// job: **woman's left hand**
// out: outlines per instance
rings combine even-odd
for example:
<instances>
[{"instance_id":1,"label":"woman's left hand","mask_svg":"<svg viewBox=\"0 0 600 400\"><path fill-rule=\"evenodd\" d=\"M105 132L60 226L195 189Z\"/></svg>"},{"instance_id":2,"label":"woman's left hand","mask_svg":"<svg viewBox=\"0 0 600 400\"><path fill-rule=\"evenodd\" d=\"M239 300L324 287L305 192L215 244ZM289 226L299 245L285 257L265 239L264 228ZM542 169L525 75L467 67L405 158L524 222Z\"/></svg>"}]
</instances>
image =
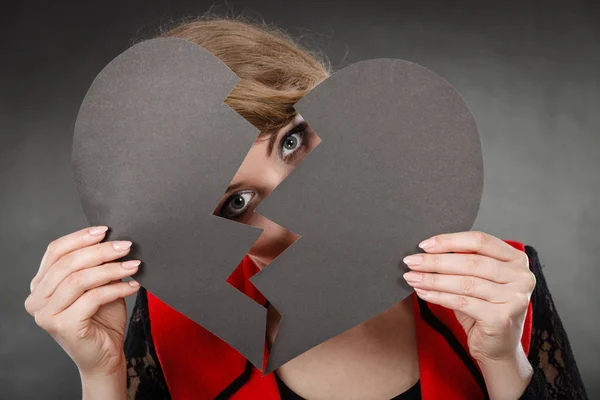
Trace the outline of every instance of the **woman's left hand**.
<instances>
[{"instance_id":1,"label":"woman's left hand","mask_svg":"<svg viewBox=\"0 0 600 400\"><path fill-rule=\"evenodd\" d=\"M404 275L405 279L415 290L418 296L424 300L454 310L457 319L467 334L469 351L471 355L480 365L497 361L515 360L522 356L521 336L530 298L536 283L535 275L529 270L529 261L526 254L500 239L486 233L477 231L464 232L436 235L418 245L426 252L408 256L404 260L411 270ZM476 253L474 254L457 254L457 252Z\"/></svg>"}]
</instances>

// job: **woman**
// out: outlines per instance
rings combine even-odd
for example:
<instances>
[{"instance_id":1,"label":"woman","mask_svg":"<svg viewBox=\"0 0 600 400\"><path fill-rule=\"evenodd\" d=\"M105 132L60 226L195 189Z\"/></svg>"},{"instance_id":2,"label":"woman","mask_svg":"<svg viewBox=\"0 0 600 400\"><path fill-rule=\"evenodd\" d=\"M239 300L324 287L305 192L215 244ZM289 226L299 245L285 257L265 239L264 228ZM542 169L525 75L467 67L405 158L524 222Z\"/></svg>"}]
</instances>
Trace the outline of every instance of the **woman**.
<instances>
[{"instance_id":1,"label":"woman","mask_svg":"<svg viewBox=\"0 0 600 400\"><path fill-rule=\"evenodd\" d=\"M145 399L221 398L348 399L490 398L494 399L587 398L567 338L548 291L536 250L516 242L504 241L482 232L461 232L439 235L420 243L424 253L412 255L403 260L411 270L403 276L416 292L388 311L300 355L265 378L231 348L142 289L135 281L120 282L137 271L140 261L114 262L128 253L131 242L101 242L108 227L92 227L53 240L43 258L25 305L40 327L48 331L79 366L85 399ZM294 110L292 105L331 73L327 64L276 29L235 20L209 19L184 23L161 35L185 39L205 47L232 69L242 79L225 101L261 131L214 213L265 230L230 279L230 283L269 308L267 344L272 343L280 316L246 280L274 259L296 239L295 235L252 211L319 142L318 136ZM126 342L124 338L126 318L124 298L138 292Z\"/></svg>"}]
</instances>

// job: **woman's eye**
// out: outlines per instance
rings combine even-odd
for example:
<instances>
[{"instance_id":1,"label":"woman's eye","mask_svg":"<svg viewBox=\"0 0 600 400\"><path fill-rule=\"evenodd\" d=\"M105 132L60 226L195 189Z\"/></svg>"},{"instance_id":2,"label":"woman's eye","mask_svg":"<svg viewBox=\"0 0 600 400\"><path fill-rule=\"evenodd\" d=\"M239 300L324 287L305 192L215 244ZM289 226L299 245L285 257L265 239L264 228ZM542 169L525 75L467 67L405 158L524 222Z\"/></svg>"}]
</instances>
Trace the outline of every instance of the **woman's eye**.
<instances>
[{"instance_id":1,"label":"woman's eye","mask_svg":"<svg viewBox=\"0 0 600 400\"><path fill-rule=\"evenodd\" d=\"M222 217L229 218L238 218L242 216L247 210L251 200L254 196L254 192L240 192L232 195L225 203L222 208L220 213Z\"/></svg>"},{"instance_id":2,"label":"woman's eye","mask_svg":"<svg viewBox=\"0 0 600 400\"><path fill-rule=\"evenodd\" d=\"M302 146L303 136L300 132L296 132L289 135L284 138L282 145L282 156L284 159L294 153Z\"/></svg>"}]
</instances>

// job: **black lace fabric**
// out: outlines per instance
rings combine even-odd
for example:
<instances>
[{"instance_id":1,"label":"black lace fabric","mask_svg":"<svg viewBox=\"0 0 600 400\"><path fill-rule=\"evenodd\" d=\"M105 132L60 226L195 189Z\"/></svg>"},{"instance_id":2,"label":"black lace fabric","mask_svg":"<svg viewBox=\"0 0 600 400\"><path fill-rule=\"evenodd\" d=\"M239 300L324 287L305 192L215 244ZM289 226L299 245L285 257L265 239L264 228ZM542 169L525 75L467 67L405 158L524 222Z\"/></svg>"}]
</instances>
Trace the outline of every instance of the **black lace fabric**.
<instances>
[{"instance_id":1,"label":"black lace fabric","mask_svg":"<svg viewBox=\"0 0 600 400\"><path fill-rule=\"evenodd\" d=\"M533 316L533 325L529 360L535 371L536 375L527 389L538 396L533 398L571 400L588 399L567 335L557 311L542 270L542 266L537 252L532 246L524 246L530 261L530 267L537 280L536 287L532 296Z\"/></svg>"},{"instance_id":2,"label":"black lace fabric","mask_svg":"<svg viewBox=\"0 0 600 400\"><path fill-rule=\"evenodd\" d=\"M129 400L166 400L171 399L161 367L152 340L149 321L146 289L140 288L137 295L124 345L127 362L127 387Z\"/></svg>"},{"instance_id":3,"label":"black lace fabric","mask_svg":"<svg viewBox=\"0 0 600 400\"><path fill-rule=\"evenodd\" d=\"M545 279L537 252L532 246L526 246L525 250L530 260L530 266L537 279L536 287L532 296L533 316L533 327L529 360L534 369L534 376L520 400L546 399L559 400L584 400L588 399L568 338L556 309ZM162 400L171 399L154 347L150 331L150 322L148 317L147 294L143 287L138 293L125 341L125 354L127 359L128 395L130 400Z\"/></svg>"}]
</instances>

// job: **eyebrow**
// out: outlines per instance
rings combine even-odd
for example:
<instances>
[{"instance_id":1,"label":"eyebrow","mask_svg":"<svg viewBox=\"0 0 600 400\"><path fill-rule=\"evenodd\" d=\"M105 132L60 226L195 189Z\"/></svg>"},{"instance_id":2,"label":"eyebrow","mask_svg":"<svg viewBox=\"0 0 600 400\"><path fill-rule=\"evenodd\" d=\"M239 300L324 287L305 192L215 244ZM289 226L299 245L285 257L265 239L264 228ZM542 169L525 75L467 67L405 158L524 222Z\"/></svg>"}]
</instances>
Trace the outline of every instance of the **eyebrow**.
<instances>
[{"instance_id":1,"label":"eyebrow","mask_svg":"<svg viewBox=\"0 0 600 400\"><path fill-rule=\"evenodd\" d=\"M239 183L236 183L229 185L225 193L225 195L226 195L235 190L243 186L243 183L241 182L237 182Z\"/></svg>"},{"instance_id":2,"label":"eyebrow","mask_svg":"<svg viewBox=\"0 0 600 400\"><path fill-rule=\"evenodd\" d=\"M272 153L275 142L278 136L278 134L274 134L269 137L269 139L267 151L268 156L270 157Z\"/></svg>"}]
</instances>

